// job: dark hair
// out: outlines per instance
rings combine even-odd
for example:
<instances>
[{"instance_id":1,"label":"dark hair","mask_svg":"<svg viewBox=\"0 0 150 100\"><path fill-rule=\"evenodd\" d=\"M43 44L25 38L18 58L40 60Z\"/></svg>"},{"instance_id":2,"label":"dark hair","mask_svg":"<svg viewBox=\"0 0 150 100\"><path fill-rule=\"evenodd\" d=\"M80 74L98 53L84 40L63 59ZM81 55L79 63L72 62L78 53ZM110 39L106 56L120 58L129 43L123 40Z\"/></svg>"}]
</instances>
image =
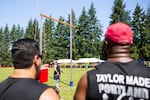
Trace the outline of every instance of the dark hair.
<instances>
[{"instance_id":1,"label":"dark hair","mask_svg":"<svg viewBox=\"0 0 150 100\"><path fill-rule=\"evenodd\" d=\"M35 55L39 55L40 53L39 45L38 42L37 42L33 39L27 38L25 39L19 39L18 41L14 42L13 46L12 47L12 59L15 69L19 69L28 68L33 64L33 59Z\"/></svg>"}]
</instances>

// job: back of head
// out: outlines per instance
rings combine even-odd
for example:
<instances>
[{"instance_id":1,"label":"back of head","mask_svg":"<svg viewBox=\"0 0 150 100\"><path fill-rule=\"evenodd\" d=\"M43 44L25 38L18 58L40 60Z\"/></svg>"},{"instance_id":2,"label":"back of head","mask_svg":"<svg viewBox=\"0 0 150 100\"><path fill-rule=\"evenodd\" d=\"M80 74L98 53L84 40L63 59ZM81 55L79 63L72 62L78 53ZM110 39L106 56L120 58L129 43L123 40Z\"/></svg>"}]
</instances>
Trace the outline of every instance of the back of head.
<instances>
[{"instance_id":1,"label":"back of head","mask_svg":"<svg viewBox=\"0 0 150 100\"><path fill-rule=\"evenodd\" d=\"M107 57L108 60L118 62L128 62L132 60L130 52L130 48L132 43L133 43L133 36L131 28L126 24L121 22L117 22L119 23L115 23L109 26L105 34L105 50Z\"/></svg>"},{"instance_id":2,"label":"back of head","mask_svg":"<svg viewBox=\"0 0 150 100\"><path fill-rule=\"evenodd\" d=\"M15 42L14 43L12 47L12 58L15 69L19 69L26 68L30 67L33 63L33 59L35 55L39 55L40 53L39 45L38 42L37 42L33 39L25 38L27 39L21 39Z\"/></svg>"},{"instance_id":3,"label":"back of head","mask_svg":"<svg viewBox=\"0 0 150 100\"><path fill-rule=\"evenodd\" d=\"M105 40L111 43L121 45L128 45L133 43L133 36L131 28L126 24L121 22L117 22L119 23L115 23L109 26L105 34Z\"/></svg>"}]
</instances>

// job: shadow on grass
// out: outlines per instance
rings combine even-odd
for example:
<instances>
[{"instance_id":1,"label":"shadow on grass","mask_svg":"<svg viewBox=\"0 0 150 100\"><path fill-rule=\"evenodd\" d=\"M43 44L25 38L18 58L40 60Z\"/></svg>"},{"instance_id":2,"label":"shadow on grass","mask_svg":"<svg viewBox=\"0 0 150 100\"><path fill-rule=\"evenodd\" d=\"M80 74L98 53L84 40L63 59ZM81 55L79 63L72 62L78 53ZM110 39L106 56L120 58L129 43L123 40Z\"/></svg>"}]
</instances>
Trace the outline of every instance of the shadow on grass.
<instances>
[{"instance_id":1,"label":"shadow on grass","mask_svg":"<svg viewBox=\"0 0 150 100\"><path fill-rule=\"evenodd\" d=\"M59 80L59 82L67 86L69 86L69 83L67 83L61 80ZM53 77L49 77L49 78L54 80L54 78Z\"/></svg>"},{"instance_id":2,"label":"shadow on grass","mask_svg":"<svg viewBox=\"0 0 150 100\"><path fill-rule=\"evenodd\" d=\"M60 80L59 82L65 84L63 85L69 86L69 84Z\"/></svg>"}]
</instances>

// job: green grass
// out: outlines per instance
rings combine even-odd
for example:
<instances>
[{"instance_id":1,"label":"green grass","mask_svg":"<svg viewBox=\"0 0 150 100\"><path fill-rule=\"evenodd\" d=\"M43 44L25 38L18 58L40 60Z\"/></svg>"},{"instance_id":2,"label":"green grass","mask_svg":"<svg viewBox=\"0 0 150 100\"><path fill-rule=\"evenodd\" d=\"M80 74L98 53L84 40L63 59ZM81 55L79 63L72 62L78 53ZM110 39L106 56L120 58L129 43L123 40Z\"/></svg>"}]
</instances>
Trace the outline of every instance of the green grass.
<instances>
[{"instance_id":1,"label":"green grass","mask_svg":"<svg viewBox=\"0 0 150 100\"><path fill-rule=\"evenodd\" d=\"M61 71L62 69L63 73L61 73L61 79L59 84L60 90L60 96L62 100L73 100L73 95L74 95L77 84L81 76L85 73L87 73L85 72L92 69L80 68L72 68L72 76L73 86L71 87L69 86L70 80L70 68L62 68ZM7 78L12 72L13 70L13 68L0 68L0 82ZM55 80L53 80L53 70L54 72L53 68L50 68L49 71L49 77L48 82L44 83L49 85L51 86L54 86L55 84Z\"/></svg>"},{"instance_id":2,"label":"green grass","mask_svg":"<svg viewBox=\"0 0 150 100\"><path fill-rule=\"evenodd\" d=\"M0 68L0 82L7 78L7 76L8 78L10 74L11 74L13 70L13 68Z\"/></svg>"}]
</instances>

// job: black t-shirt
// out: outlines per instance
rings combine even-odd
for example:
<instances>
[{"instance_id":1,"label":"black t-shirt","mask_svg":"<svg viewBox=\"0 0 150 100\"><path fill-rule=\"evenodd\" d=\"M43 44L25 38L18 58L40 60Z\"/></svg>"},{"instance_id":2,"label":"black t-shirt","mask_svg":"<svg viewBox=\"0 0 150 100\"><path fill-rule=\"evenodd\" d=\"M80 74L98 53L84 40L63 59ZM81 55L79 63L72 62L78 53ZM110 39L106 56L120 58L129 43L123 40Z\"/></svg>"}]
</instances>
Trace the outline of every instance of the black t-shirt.
<instances>
[{"instance_id":1,"label":"black t-shirt","mask_svg":"<svg viewBox=\"0 0 150 100\"><path fill-rule=\"evenodd\" d=\"M33 79L27 78L10 78L9 76L9 78L1 83L0 84L0 100L39 100L39 98L42 93L43 92L48 88L50 87L37 81Z\"/></svg>"},{"instance_id":2,"label":"black t-shirt","mask_svg":"<svg viewBox=\"0 0 150 100\"><path fill-rule=\"evenodd\" d=\"M54 71L54 75L57 74L58 71L59 75L60 73L61 75L60 66L57 65L56 69L57 71Z\"/></svg>"},{"instance_id":3,"label":"black t-shirt","mask_svg":"<svg viewBox=\"0 0 150 100\"><path fill-rule=\"evenodd\" d=\"M150 68L138 63L137 61L133 61L126 63L112 62L106 61L106 62L99 64L95 69L88 72L87 73L88 82L87 95L87 100L150 100Z\"/></svg>"},{"instance_id":4,"label":"black t-shirt","mask_svg":"<svg viewBox=\"0 0 150 100\"><path fill-rule=\"evenodd\" d=\"M57 71L54 71L54 80L60 79L60 74L61 74L61 71L60 71L60 66L57 65L57 68L56 69ZM57 73L57 72L59 72ZM59 73L59 74L58 74Z\"/></svg>"}]
</instances>

